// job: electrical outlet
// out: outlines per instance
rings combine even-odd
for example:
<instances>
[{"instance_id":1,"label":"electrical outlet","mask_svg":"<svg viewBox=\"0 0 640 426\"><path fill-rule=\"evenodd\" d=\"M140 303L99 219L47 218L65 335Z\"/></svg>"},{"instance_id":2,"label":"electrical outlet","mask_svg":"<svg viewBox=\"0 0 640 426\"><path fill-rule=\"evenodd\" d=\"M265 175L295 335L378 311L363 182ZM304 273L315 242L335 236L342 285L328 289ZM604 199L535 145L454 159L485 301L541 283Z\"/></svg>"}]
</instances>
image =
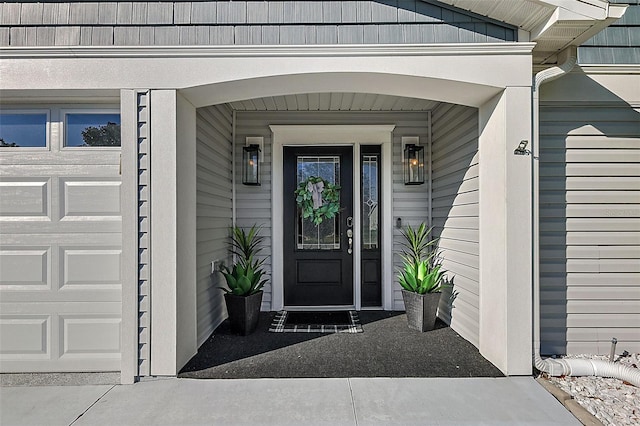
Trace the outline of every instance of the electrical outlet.
<instances>
[{"instance_id":1,"label":"electrical outlet","mask_svg":"<svg viewBox=\"0 0 640 426\"><path fill-rule=\"evenodd\" d=\"M222 260L215 260L211 261L211 273L220 272L222 268L224 265L224 261Z\"/></svg>"}]
</instances>

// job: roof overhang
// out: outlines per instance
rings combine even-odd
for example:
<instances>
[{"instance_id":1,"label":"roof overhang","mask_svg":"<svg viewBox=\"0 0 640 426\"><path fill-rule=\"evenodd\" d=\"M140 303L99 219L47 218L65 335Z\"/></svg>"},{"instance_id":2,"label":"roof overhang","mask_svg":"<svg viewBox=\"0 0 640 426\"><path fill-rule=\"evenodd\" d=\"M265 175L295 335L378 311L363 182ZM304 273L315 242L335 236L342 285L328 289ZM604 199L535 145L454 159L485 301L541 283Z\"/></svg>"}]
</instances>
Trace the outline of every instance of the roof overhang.
<instances>
[{"instance_id":1,"label":"roof overhang","mask_svg":"<svg viewBox=\"0 0 640 426\"><path fill-rule=\"evenodd\" d=\"M627 5L610 4L603 0L440 0L440 2L519 27L519 40L536 42L536 46L533 51L533 64L551 64L556 63L558 53L570 46L577 46L583 43L624 15Z\"/></svg>"}]
</instances>

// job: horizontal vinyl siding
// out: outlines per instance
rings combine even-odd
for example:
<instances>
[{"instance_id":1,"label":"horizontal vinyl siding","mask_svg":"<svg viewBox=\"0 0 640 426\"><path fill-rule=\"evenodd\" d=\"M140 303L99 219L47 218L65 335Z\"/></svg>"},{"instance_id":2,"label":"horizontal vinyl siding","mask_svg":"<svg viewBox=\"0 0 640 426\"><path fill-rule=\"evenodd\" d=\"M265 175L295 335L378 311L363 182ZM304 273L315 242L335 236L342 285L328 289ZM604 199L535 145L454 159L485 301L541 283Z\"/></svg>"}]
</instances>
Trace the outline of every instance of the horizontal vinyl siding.
<instances>
[{"instance_id":1,"label":"horizontal vinyl siding","mask_svg":"<svg viewBox=\"0 0 640 426\"><path fill-rule=\"evenodd\" d=\"M617 337L619 350L640 351L640 110L624 105L565 106L557 104L543 105L541 110L540 181L540 272L541 294L541 350L543 354L584 353L609 353L611 338Z\"/></svg>"},{"instance_id":2,"label":"horizontal vinyl siding","mask_svg":"<svg viewBox=\"0 0 640 426\"><path fill-rule=\"evenodd\" d=\"M19 46L84 45L236 45L399 43L477 43L515 41L516 33L513 27L458 10L417 0L404 0L397 2L363 1L235 1L154 2L120 2L0 3L0 41L2 45Z\"/></svg>"},{"instance_id":3,"label":"horizontal vinyl siding","mask_svg":"<svg viewBox=\"0 0 640 426\"><path fill-rule=\"evenodd\" d=\"M261 186L256 187L241 185L240 169L238 170L236 190L237 224L241 226L262 225L267 249L264 253L269 256L265 263L266 268L271 272L271 192L272 156L270 124L287 125L316 125L329 124L338 125L395 124L393 154L394 158L393 187L393 194L383 194L383 201L393 199L393 218L401 217L404 224L409 223L413 224L428 220L428 200L427 185L413 186L405 186L402 179L401 156L401 136L419 136L422 143L426 143L428 135L428 113L423 112L288 112L238 112L236 132L236 162L241 160L241 147L245 144L246 136L264 136L264 163L261 163ZM404 310L399 284L394 279L393 306L396 310ZM271 310L271 282L265 285L262 310ZM400 235L398 230L394 228L394 249L399 249ZM399 258L395 257L395 265L399 266Z\"/></svg>"},{"instance_id":4,"label":"horizontal vinyl siding","mask_svg":"<svg viewBox=\"0 0 640 426\"><path fill-rule=\"evenodd\" d=\"M402 136L418 136L420 145L425 146L425 160L429 136L429 118L427 113L416 116L417 120L405 121L397 124L393 135L393 216L394 220L401 219L403 228L409 225L415 228L422 223L428 224L429 218L429 198L427 178L425 174L425 185L404 185L404 178L402 140ZM394 271L393 310L405 310L400 284L397 281L397 271L402 268L402 260L397 253L401 253L403 238L399 229L395 226L393 234L394 240Z\"/></svg>"},{"instance_id":5,"label":"horizontal vinyl siding","mask_svg":"<svg viewBox=\"0 0 640 426\"><path fill-rule=\"evenodd\" d=\"M196 239L197 249L197 327L198 347L203 343L226 316L223 294L219 287L224 285L224 279L220 273L211 274L211 260L223 260L229 266L228 239L232 216L231 156L232 122L231 111L222 105L198 109L196 126L197 144L196 172L197 180L197 214L196 223L197 235Z\"/></svg>"},{"instance_id":6,"label":"horizontal vinyl siding","mask_svg":"<svg viewBox=\"0 0 640 426\"><path fill-rule=\"evenodd\" d=\"M440 305L440 317L449 323L456 332L475 345L479 344L479 190L478 159L478 113L477 109L457 105L442 104L433 111L432 177L433 175L432 194L434 236L439 238L438 249L443 259L443 266L454 286L444 292Z\"/></svg>"}]
</instances>

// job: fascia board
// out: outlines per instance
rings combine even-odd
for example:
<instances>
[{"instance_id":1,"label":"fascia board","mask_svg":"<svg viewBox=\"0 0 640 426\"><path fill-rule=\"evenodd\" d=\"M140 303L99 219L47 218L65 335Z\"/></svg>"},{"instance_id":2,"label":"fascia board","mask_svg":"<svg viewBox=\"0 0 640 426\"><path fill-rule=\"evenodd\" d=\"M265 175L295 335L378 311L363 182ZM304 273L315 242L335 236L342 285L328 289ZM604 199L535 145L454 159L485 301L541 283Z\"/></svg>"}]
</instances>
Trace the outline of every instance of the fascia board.
<instances>
[{"instance_id":1,"label":"fascia board","mask_svg":"<svg viewBox=\"0 0 640 426\"><path fill-rule=\"evenodd\" d=\"M610 4L608 9L608 16L609 18L618 19L622 17L625 13L626 11L629 6L628 5L618 4Z\"/></svg>"},{"instance_id":2,"label":"fascia board","mask_svg":"<svg viewBox=\"0 0 640 426\"><path fill-rule=\"evenodd\" d=\"M529 54L533 49L536 43L445 43L441 44L427 44L343 45L255 46L138 46L134 47L124 46L62 46L40 47L0 47L0 59L30 59L63 58L77 59L82 58L225 58L240 57L244 58L267 57L321 57L328 56L337 57L370 56L419 56L460 55Z\"/></svg>"},{"instance_id":3,"label":"fascia board","mask_svg":"<svg viewBox=\"0 0 640 426\"><path fill-rule=\"evenodd\" d=\"M609 3L601 0L534 0L538 3L558 8L564 10L569 13L582 16L584 19L601 20L607 18Z\"/></svg>"}]
</instances>

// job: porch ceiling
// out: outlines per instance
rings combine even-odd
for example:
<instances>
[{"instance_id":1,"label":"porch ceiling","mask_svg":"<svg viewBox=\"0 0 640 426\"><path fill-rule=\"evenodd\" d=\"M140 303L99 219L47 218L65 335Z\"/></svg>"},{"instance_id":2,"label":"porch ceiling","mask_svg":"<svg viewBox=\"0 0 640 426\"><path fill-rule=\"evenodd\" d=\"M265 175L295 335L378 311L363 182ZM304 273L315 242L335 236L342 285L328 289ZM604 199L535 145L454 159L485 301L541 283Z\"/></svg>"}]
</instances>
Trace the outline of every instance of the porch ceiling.
<instances>
[{"instance_id":1,"label":"porch ceiling","mask_svg":"<svg viewBox=\"0 0 640 426\"><path fill-rule=\"evenodd\" d=\"M533 51L534 64L547 64L556 62L558 53L571 45L578 46L608 26L623 15L627 6L611 4L603 0L487 0L483 1L471 0L438 0L443 3L516 26L520 29L529 33L529 40L538 43Z\"/></svg>"},{"instance_id":2,"label":"porch ceiling","mask_svg":"<svg viewBox=\"0 0 640 426\"><path fill-rule=\"evenodd\" d=\"M365 93L333 93L312 93L266 97L233 102L229 103L230 107L237 111L425 111L434 109L440 102L414 98Z\"/></svg>"}]
</instances>

